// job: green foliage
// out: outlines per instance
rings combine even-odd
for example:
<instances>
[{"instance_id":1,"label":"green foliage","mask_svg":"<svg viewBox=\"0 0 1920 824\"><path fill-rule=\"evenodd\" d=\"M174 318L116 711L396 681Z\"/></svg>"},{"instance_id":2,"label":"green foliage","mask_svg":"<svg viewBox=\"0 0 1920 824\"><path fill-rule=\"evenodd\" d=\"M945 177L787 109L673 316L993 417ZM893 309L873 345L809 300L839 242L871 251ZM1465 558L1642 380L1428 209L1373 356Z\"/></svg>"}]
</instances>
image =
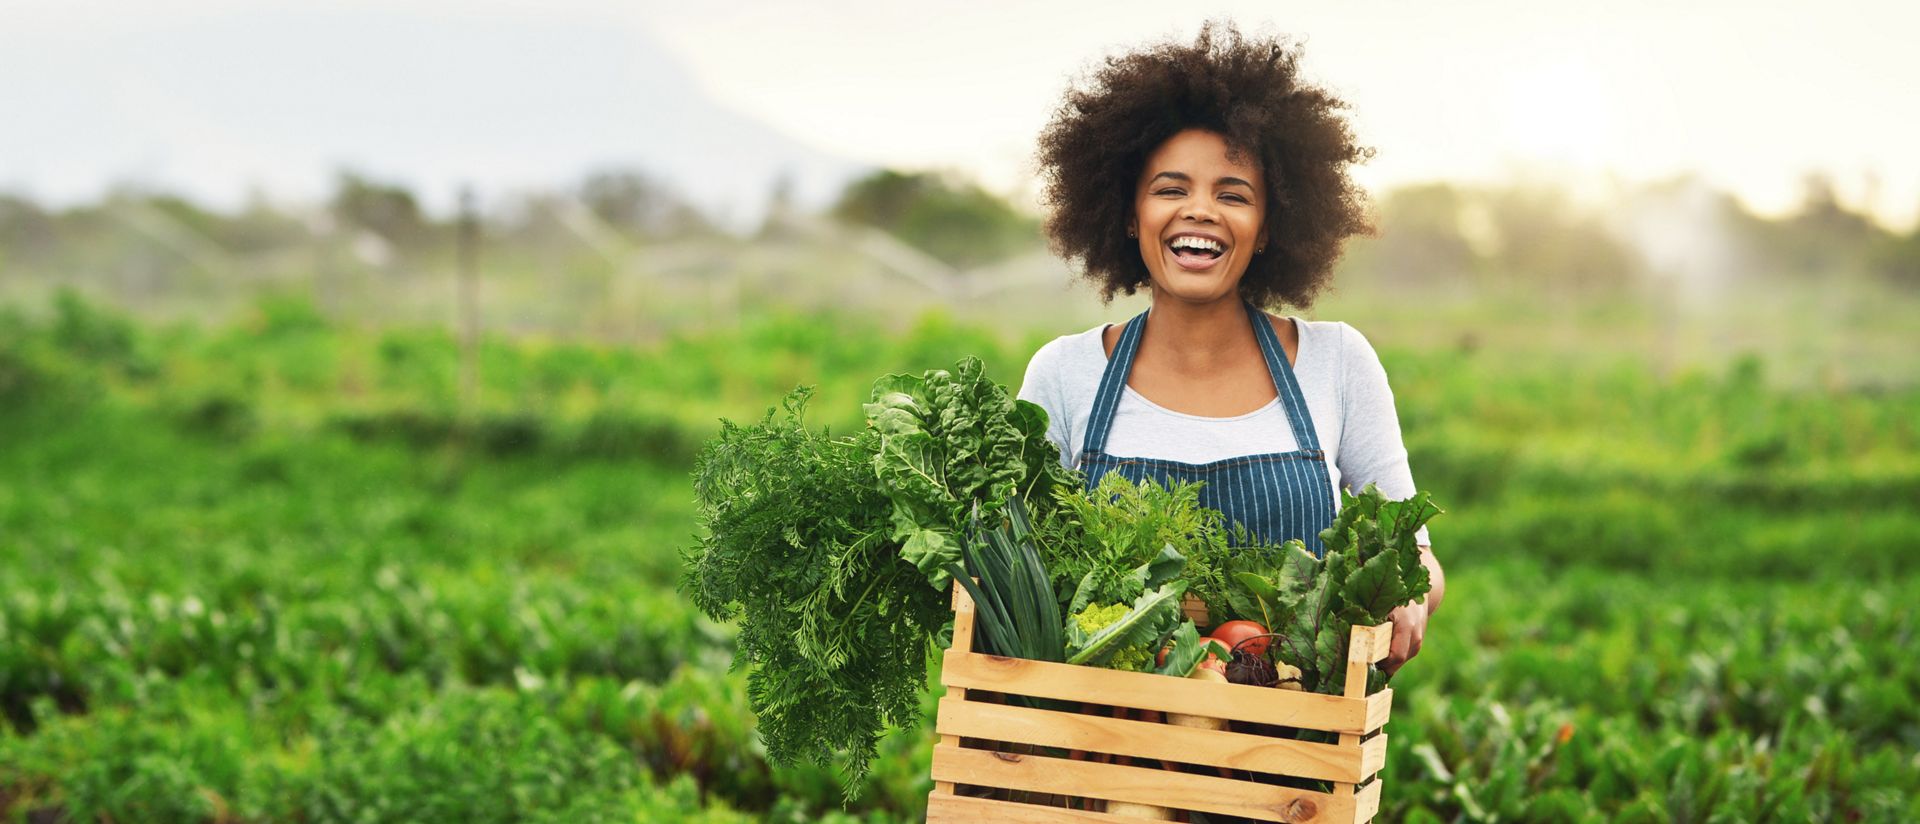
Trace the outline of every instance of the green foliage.
<instances>
[{"instance_id":1,"label":"green foliage","mask_svg":"<svg viewBox=\"0 0 1920 824\"><path fill-rule=\"evenodd\" d=\"M978 650L990 654L1046 661L1061 661L1064 645L1061 617L1038 549L1034 546L1032 529L1024 503L1015 497L1004 508L1004 517L994 516L990 523L982 524L978 508L961 546L966 565L949 565L952 577L966 587L976 605L975 632L982 642Z\"/></svg>"},{"instance_id":2,"label":"green foliage","mask_svg":"<svg viewBox=\"0 0 1920 824\"><path fill-rule=\"evenodd\" d=\"M427 240L433 227L411 191L402 186L381 182L353 172L343 172L338 175L331 205L334 215L346 225L373 232L396 246L415 246Z\"/></svg>"},{"instance_id":3,"label":"green foliage","mask_svg":"<svg viewBox=\"0 0 1920 824\"><path fill-rule=\"evenodd\" d=\"M1210 638L1202 640L1193 621L1185 620L1176 627L1170 638L1165 661L1152 671L1159 674L1182 678L1190 676L1202 661L1208 656L1214 656L1225 662L1231 657L1231 650L1223 642Z\"/></svg>"},{"instance_id":4,"label":"green foliage","mask_svg":"<svg viewBox=\"0 0 1920 824\"><path fill-rule=\"evenodd\" d=\"M809 391L798 390L754 427L727 423L696 460L694 486L706 535L688 554L685 587L700 608L715 619L740 619L738 665L751 667L752 704L761 717L770 757L779 763L828 762L842 750L849 755L848 796L857 791L884 727L912 724L929 647L948 617L948 586L962 556L962 518L998 520L1007 501L1048 500L1052 486L1072 482L1045 436L1045 414L986 378L981 361L967 357L954 370L882 377L872 388L867 428L846 439L809 431L802 420ZM1025 648L1011 629L1042 634L1041 655L1061 646L1023 580L1048 594L1046 574L1028 545L1024 506L1014 507L1010 529L974 527L977 544L966 560L988 590L974 589L986 617L987 638L1008 651Z\"/></svg>"},{"instance_id":5,"label":"green foliage","mask_svg":"<svg viewBox=\"0 0 1920 824\"><path fill-rule=\"evenodd\" d=\"M737 666L750 667L751 700L766 739L769 756L778 763L828 762L842 750L851 755L849 793L856 789L886 725L910 725L915 719L930 640L949 616L945 592L927 587L920 571L901 557L888 516L896 509L873 478L879 435L872 431L840 439L807 430L802 419L808 392L797 391L755 426L725 425L696 462L694 487L706 536L687 553L685 587L698 607L716 619L739 618Z\"/></svg>"},{"instance_id":6,"label":"green foliage","mask_svg":"<svg viewBox=\"0 0 1920 824\"><path fill-rule=\"evenodd\" d=\"M455 438L349 434L331 420L450 419L456 408L421 376L458 374L451 335L337 325L262 335L263 327L129 327L131 350L157 370L147 379L53 341L53 306L0 311L0 372L29 375L0 408L0 819L219 820L317 820L326 782L352 782L330 802L368 815L402 805L550 799L556 779L575 792L558 805L622 820L921 821L932 725L884 732L858 801L841 812L845 765L773 765L756 730L745 672L727 672L732 629L707 622L671 585L696 518L688 466L718 418L755 419L767 399L799 383L815 384L813 420L852 433L875 374L922 369L976 351L999 380L1014 379L1032 346L946 319L891 334L867 317L773 316L634 348L547 341L487 341L482 412L539 423L535 448L494 455ZM1397 674L1381 821L1917 821L1920 669L1912 653L1920 599L1920 433L1911 411L1920 400L1896 358L1857 358L1816 373L1819 339L1767 351L1761 369L1650 361L1623 330L1604 354L1541 348L1546 335L1517 313L1478 318L1423 303L1407 329L1473 328L1477 350L1434 335L1416 352L1382 345L1418 482L1451 510L1434 537L1450 587L1420 655ZM231 438L186 433L172 400L221 393L245 400L256 422ZM600 415L623 448L601 452L570 435ZM1546 322L1607 329L1603 307L1549 313ZM484 744L540 767L523 771L476 754ZM404 370L379 355L383 339L408 342ZM469 754L471 781L450 774L441 753ZM1279 547L1242 547L1213 560L1227 577L1233 560ZM918 695L917 719L930 721L938 687ZM605 758L607 742L625 752L617 772Z\"/></svg>"},{"instance_id":7,"label":"green foliage","mask_svg":"<svg viewBox=\"0 0 1920 824\"><path fill-rule=\"evenodd\" d=\"M891 504L892 537L901 543L901 555L920 569L933 589L945 592L950 581L948 568L960 560L960 531L977 507L980 516L991 519L1008 500L1024 500L1043 515L1050 509L1053 489L1074 486L1074 477L1057 463L1058 450L1046 437L1046 414L1033 403L1014 399L1004 388L986 378L981 361L967 356L952 371L934 370L921 375L890 375L877 380L865 409L871 430L879 435L872 468Z\"/></svg>"},{"instance_id":8,"label":"green foliage","mask_svg":"<svg viewBox=\"0 0 1920 824\"><path fill-rule=\"evenodd\" d=\"M1162 642L1175 630L1181 619L1180 603L1186 588L1185 581L1174 581L1142 594L1132 604L1092 605L1071 617L1067 632L1066 663L1150 672Z\"/></svg>"},{"instance_id":9,"label":"green foliage","mask_svg":"<svg viewBox=\"0 0 1920 824\"><path fill-rule=\"evenodd\" d=\"M934 174L882 170L849 185L832 211L841 219L880 228L939 259L958 267L976 267L1033 247L1039 235L1037 223L1013 210L1004 200L967 183L951 181Z\"/></svg>"},{"instance_id":10,"label":"green foliage","mask_svg":"<svg viewBox=\"0 0 1920 824\"><path fill-rule=\"evenodd\" d=\"M1276 659L1299 668L1304 690L1341 695L1351 630L1355 625L1374 626L1386 621L1392 611L1405 604L1422 601L1430 588L1429 572L1421 561L1415 532L1440 512L1424 490L1404 501L1390 501L1370 483L1357 495L1343 495L1343 505L1329 528L1320 533L1327 553L1316 561L1297 540L1285 543L1277 554L1236 560L1233 576L1241 591L1229 593L1226 603L1237 617L1257 621L1277 635L1270 649ZM1380 676L1372 690L1386 681Z\"/></svg>"},{"instance_id":11,"label":"green foliage","mask_svg":"<svg viewBox=\"0 0 1920 824\"><path fill-rule=\"evenodd\" d=\"M1057 493L1060 509L1050 528L1056 548L1052 570L1058 597L1072 613L1089 603L1127 602L1177 575L1190 582L1191 591L1203 597L1224 591L1220 562L1237 554L1234 547L1252 544L1243 528L1224 529L1220 512L1200 506L1198 483L1176 483L1166 486L1150 481L1135 484L1117 473L1107 473L1090 493L1064 488Z\"/></svg>"}]
</instances>

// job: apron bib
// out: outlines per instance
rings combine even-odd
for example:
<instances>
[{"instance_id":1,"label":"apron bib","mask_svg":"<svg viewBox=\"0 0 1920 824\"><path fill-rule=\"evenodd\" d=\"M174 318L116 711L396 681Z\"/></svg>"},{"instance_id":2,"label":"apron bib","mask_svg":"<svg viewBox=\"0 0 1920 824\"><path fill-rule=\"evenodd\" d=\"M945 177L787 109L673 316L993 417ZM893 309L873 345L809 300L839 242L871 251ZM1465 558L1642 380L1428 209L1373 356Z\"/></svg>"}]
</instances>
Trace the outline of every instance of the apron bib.
<instances>
[{"instance_id":1,"label":"apron bib","mask_svg":"<svg viewBox=\"0 0 1920 824\"><path fill-rule=\"evenodd\" d=\"M1260 540L1275 544L1299 538L1317 558L1325 554L1320 532L1331 525L1336 509L1326 463L1306 404L1276 333L1258 309L1249 303L1245 306L1271 377L1299 448L1293 452L1252 454L1204 464L1192 464L1160 459L1107 455L1106 441L1141 342L1149 312L1143 312L1127 324L1112 354L1095 397L1078 464L1091 490L1107 472L1117 472L1136 484L1149 478L1163 485L1172 481L1201 482L1200 504L1224 513L1229 523L1238 522Z\"/></svg>"}]
</instances>

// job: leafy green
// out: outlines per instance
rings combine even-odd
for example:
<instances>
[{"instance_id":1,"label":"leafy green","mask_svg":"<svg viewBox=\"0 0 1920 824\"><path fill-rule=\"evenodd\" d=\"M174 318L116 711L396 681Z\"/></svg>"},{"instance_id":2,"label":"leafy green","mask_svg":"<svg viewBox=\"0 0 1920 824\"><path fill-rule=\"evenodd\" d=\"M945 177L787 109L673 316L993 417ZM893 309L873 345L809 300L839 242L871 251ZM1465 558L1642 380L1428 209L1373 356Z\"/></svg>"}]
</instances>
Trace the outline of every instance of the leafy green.
<instances>
[{"instance_id":1,"label":"leafy green","mask_svg":"<svg viewBox=\"0 0 1920 824\"><path fill-rule=\"evenodd\" d=\"M1116 604L1091 606L1076 615L1067 628L1067 663L1149 671L1159 643L1172 631L1181 619L1180 602L1186 586L1184 581L1174 581L1141 595L1129 608Z\"/></svg>"},{"instance_id":2,"label":"leafy green","mask_svg":"<svg viewBox=\"0 0 1920 824\"><path fill-rule=\"evenodd\" d=\"M1261 622L1278 635L1271 648L1277 659L1301 668L1303 689L1330 694L1343 693L1347 649L1353 625L1378 626L1400 605L1422 601L1430 586L1429 573L1420 560L1415 532L1440 511L1423 491L1404 501L1391 501L1370 483L1357 495L1344 495L1342 509L1321 537L1329 551L1317 562L1297 540L1283 545L1277 555L1249 559L1232 573L1241 590L1228 596L1235 613ZM1381 675L1371 689L1386 681Z\"/></svg>"},{"instance_id":3,"label":"leafy green","mask_svg":"<svg viewBox=\"0 0 1920 824\"><path fill-rule=\"evenodd\" d=\"M1046 413L986 379L979 359L966 358L952 370L887 376L875 382L865 409L869 427L849 438L809 432L802 422L808 390L798 390L754 427L727 423L697 458L694 484L706 537L686 557L685 587L698 607L717 620L740 619L737 666L750 667L749 696L773 761L828 763L839 750L849 752L848 791L863 777L886 725L909 726L917 720L917 693L925 682L927 653L947 621L950 578L963 561L988 587L974 587L987 643L1057 661L1066 647L1050 577L1038 558L1024 500L1051 511L1056 487L1076 487L1075 475L1059 465L1057 448L1046 438ZM971 517L978 524L971 547L962 534Z\"/></svg>"},{"instance_id":4,"label":"leafy green","mask_svg":"<svg viewBox=\"0 0 1920 824\"><path fill-rule=\"evenodd\" d=\"M747 690L771 759L782 764L805 759L827 764L840 750L849 753L848 792L865 776L879 736L887 725L909 726L918 719L918 694L925 682L927 650L950 615L946 593L928 588L919 570L901 556L892 538L891 502L872 479L879 437L870 431L839 438L807 430L803 421L808 390L790 393L781 407L750 427L727 422L697 458L693 484L705 537L685 554L684 588L698 608L716 620L739 619L735 666L751 668Z\"/></svg>"},{"instance_id":5,"label":"leafy green","mask_svg":"<svg viewBox=\"0 0 1920 824\"><path fill-rule=\"evenodd\" d=\"M1214 655L1224 660L1230 657L1231 652L1223 642L1212 638L1201 639L1194 621L1184 620L1174 630L1164 663L1154 670L1158 674L1187 678L1207 655Z\"/></svg>"},{"instance_id":6,"label":"leafy green","mask_svg":"<svg viewBox=\"0 0 1920 824\"><path fill-rule=\"evenodd\" d=\"M1059 508L1051 528L1058 555L1053 559L1056 593L1071 614L1089 603L1129 602L1176 575L1210 592L1225 588L1215 583L1220 576L1214 561L1232 556L1227 544L1233 534L1224 529L1222 513L1199 505L1199 483L1175 483L1163 486L1149 479L1136 484L1118 473L1107 473L1092 490L1061 490L1058 494Z\"/></svg>"},{"instance_id":7,"label":"leafy green","mask_svg":"<svg viewBox=\"0 0 1920 824\"><path fill-rule=\"evenodd\" d=\"M892 506L890 518L893 539L900 543L900 554L920 570L932 589L945 592L950 580L949 566L961 560L960 532L976 506L988 518L1008 501L1021 498L1040 511L1051 509L1055 487L1075 488L1075 476L1059 464L1059 449L1046 438L1047 418L1040 406L1013 398L1004 388L985 378L980 360L966 357L951 372L936 369L919 376L891 375L876 381L864 407L870 429L879 436L878 449L871 459L873 472Z\"/></svg>"},{"instance_id":8,"label":"leafy green","mask_svg":"<svg viewBox=\"0 0 1920 824\"><path fill-rule=\"evenodd\" d=\"M977 512L961 551L967 566L949 565L949 573L966 588L975 601L975 635L981 642L978 651L989 654L1057 662L1064 656L1062 621L1051 590L1049 577L1032 539L1032 529L1024 504L1016 498L1005 507L1005 518L991 525L982 523Z\"/></svg>"}]
</instances>

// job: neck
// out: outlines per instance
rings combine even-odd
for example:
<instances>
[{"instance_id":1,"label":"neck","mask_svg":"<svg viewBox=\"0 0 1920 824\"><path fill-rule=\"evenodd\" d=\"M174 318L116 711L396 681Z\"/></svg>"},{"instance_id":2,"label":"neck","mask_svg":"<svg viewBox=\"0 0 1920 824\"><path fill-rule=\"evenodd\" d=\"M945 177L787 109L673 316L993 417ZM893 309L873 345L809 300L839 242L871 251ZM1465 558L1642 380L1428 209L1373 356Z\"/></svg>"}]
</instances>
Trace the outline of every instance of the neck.
<instances>
[{"instance_id":1,"label":"neck","mask_svg":"<svg viewBox=\"0 0 1920 824\"><path fill-rule=\"evenodd\" d=\"M1140 346L1175 363L1182 371L1203 372L1226 363L1245 352L1249 346L1258 346L1242 300L1236 291L1218 300L1204 303L1196 303L1173 297L1155 289L1149 320Z\"/></svg>"}]
</instances>

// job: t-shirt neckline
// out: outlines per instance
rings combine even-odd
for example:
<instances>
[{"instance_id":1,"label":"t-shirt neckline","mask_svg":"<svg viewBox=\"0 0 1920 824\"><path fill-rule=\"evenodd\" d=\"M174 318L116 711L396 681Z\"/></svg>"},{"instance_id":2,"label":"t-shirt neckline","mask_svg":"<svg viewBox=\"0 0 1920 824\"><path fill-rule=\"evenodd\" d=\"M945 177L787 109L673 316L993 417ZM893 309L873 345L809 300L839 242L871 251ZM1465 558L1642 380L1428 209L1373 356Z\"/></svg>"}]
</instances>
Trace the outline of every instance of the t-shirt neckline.
<instances>
[{"instance_id":1,"label":"t-shirt neckline","mask_svg":"<svg viewBox=\"0 0 1920 824\"><path fill-rule=\"evenodd\" d=\"M1199 422L1224 423L1246 420L1268 412L1279 405L1280 399L1276 386L1276 397L1257 409L1237 415L1224 417L1201 416L1175 411L1159 405L1128 385L1123 385L1123 397L1129 397L1154 411L1170 416ZM1294 362L1290 365L1296 376L1307 350L1306 345L1305 324L1294 316L1284 316L1295 328L1297 341ZM1094 330L1093 345L1100 354L1103 368L1111 363L1111 357L1107 354L1104 342L1105 331L1115 324L1104 323Z\"/></svg>"}]
</instances>

